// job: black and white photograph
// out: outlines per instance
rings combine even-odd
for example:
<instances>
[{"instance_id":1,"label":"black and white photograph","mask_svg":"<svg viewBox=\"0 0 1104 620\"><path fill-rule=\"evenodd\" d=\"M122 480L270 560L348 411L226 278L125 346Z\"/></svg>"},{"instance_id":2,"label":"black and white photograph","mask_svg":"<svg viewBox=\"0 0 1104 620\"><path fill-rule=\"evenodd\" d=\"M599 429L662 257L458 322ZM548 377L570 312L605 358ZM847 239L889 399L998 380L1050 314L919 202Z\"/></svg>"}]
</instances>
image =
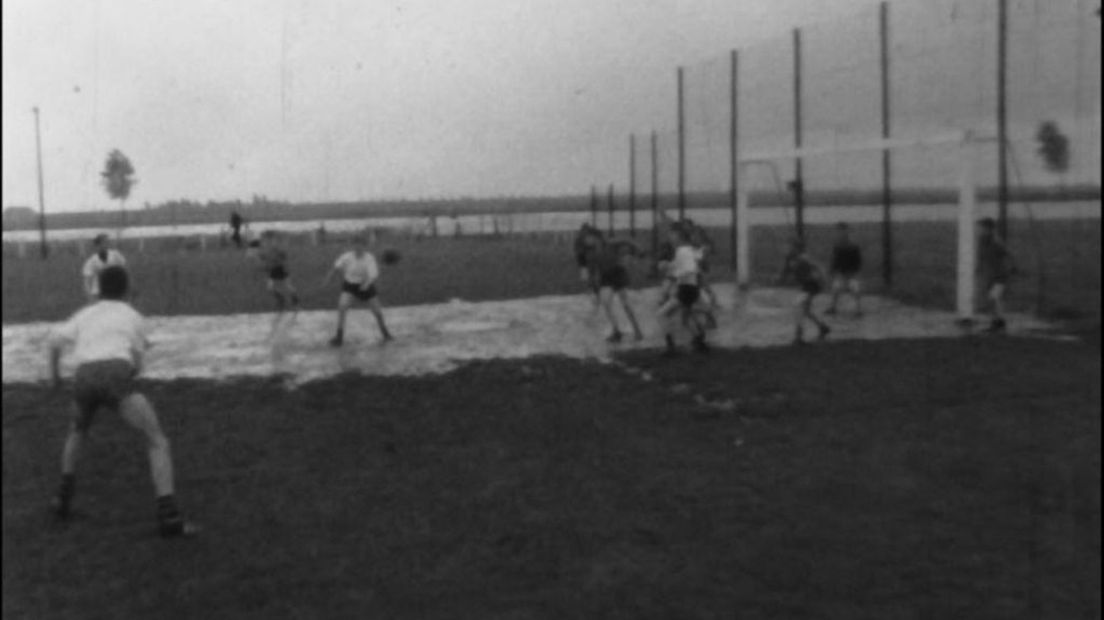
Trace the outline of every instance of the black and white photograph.
<instances>
[{"instance_id":1,"label":"black and white photograph","mask_svg":"<svg viewBox=\"0 0 1104 620\"><path fill-rule=\"evenodd\" d=\"M3 618L7 620L268 618L509 619L1101 619L1101 0L3 0L2 11Z\"/></svg>"}]
</instances>

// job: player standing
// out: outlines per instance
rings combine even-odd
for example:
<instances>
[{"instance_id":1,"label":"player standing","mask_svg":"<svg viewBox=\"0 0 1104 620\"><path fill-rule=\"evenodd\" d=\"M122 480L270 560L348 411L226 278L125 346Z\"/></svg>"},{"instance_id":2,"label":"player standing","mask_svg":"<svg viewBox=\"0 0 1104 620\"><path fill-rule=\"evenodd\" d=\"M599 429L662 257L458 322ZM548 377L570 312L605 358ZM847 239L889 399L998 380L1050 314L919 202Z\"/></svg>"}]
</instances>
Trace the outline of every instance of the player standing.
<instances>
[{"instance_id":1,"label":"player standing","mask_svg":"<svg viewBox=\"0 0 1104 620\"><path fill-rule=\"evenodd\" d=\"M779 280L779 284L784 284L791 278L795 281L801 293L795 312L795 335L794 344L803 344L804 323L807 318L816 325L819 331L819 339L824 340L832 329L816 315L812 306L814 298L823 290L824 274L820 267L815 264L806 252L804 240L794 238L791 242L791 249L786 257Z\"/></svg>"},{"instance_id":2,"label":"player standing","mask_svg":"<svg viewBox=\"0 0 1104 620\"><path fill-rule=\"evenodd\" d=\"M838 299L845 290L852 295L855 303L855 317L862 317L861 292L861 286L858 276L862 266L862 255L861 248L850 238L849 227L846 223L841 222L837 224L838 237L833 252L829 272L832 279L832 296L830 306L825 313L834 316L837 312Z\"/></svg>"},{"instance_id":3,"label":"player standing","mask_svg":"<svg viewBox=\"0 0 1104 620\"><path fill-rule=\"evenodd\" d=\"M379 267L373 255L367 251L367 238L361 233L353 238L353 247L338 258L324 279L323 286L328 285L334 275L340 272L343 278L342 289L338 302L338 322L335 336L331 339L330 344L337 347L342 345L347 311L355 301L365 302L375 318L385 343L393 339L385 323L381 307L379 303L376 283L379 277Z\"/></svg>"},{"instance_id":4,"label":"player standing","mask_svg":"<svg viewBox=\"0 0 1104 620\"><path fill-rule=\"evenodd\" d=\"M267 230L262 235L262 241L258 256L263 268L267 275L267 289L273 296L276 303L277 311L272 330L274 334L283 314L289 300L293 314L299 310L299 298L296 290L291 282L287 266L288 256L281 239L275 230Z\"/></svg>"},{"instance_id":5,"label":"player standing","mask_svg":"<svg viewBox=\"0 0 1104 620\"><path fill-rule=\"evenodd\" d=\"M1016 269L1014 261L1005 244L996 231L996 221L992 218L985 218L980 221L981 231L978 246L977 270L981 277L987 301L987 309L991 316L991 325L985 330L990 333L999 333L1006 331L1006 322L1004 310L1004 297L1009 279Z\"/></svg>"},{"instance_id":6,"label":"player standing","mask_svg":"<svg viewBox=\"0 0 1104 620\"><path fill-rule=\"evenodd\" d=\"M671 245L675 248L673 257L669 264L665 265L668 277L659 312L660 320L663 325L666 345L666 354L670 356L676 353L674 337L676 315L680 318L683 325L691 330L694 348L701 352L709 351L704 337L706 329L698 320L694 310L701 297L698 254L689 241L689 234L681 227L672 227L668 233Z\"/></svg>"},{"instance_id":7,"label":"player standing","mask_svg":"<svg viewBox=\"0 0 1104 620\"><path fill-rule=\"evenodd\" d=\"M64 521L72 516L72 503L75 492L75 466L95 415L101 407L119 412L126 422L144 433L147 441L151 474L156 495L157 517L160 535L164 537L188 536L197 532L197 528L183 519L176 504L170 446L152 406L143 394L136 391L135 379L142 367L143 356L149 345L142 316L124 301L128 292L129 278L124 266L109 266L101 271L98 277L99 300L79 311L52 334L50 341L50 369L54 387L61 387L60 360L65 347L71 344L73 357L77 365L74 378L74 412L61 457L61 484L53 503L54 514Z\"/></svg>"},{"instance_id":8,"label":"player standing","mask_svg":"<svg viewBox=\"0 0 1104 620\"><path fill-rule=\"evenodd\" d=\"M612 239L607 241L603 241L594 253L588 264L588 270L594 275L590 277L596 284L601 303L612 326L612 331L606 342L619 343L623 336L616 318L613 307L613 299L618 298L632 328L636 341L643 340L643 334L628 299L627 290L630 283L630 274L626 262L633 256L639 254L639 249L633 241Z\"/></svg>"},{"instance_id":9,"label":"player standing","mask_svg":"<svg viewBox=\"0 0 1104 620\"><path fill-rule=\"evenodd\" d=\"M123 255L117 250L111 247L108 235L102 233L95 236L93 240L94 253L84 262L82 269L84 291L89 301L95 301L99 294L99 276L104 269L110 266L126 266L126 261Z\"/></svg>"}]
</instances>

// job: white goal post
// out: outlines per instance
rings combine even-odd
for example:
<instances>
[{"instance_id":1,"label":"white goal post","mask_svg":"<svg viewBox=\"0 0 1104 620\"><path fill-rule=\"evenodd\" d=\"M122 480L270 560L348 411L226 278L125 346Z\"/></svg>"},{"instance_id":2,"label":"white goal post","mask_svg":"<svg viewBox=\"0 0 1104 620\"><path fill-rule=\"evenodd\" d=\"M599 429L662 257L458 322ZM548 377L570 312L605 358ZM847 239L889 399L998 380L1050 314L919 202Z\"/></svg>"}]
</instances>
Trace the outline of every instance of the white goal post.
<instances>
[{"instance_id":1,"label":"white goal post","mask_svg":"<svg viewBox=\"0 0 1104 620\"><path fill-rule=\"evenodd\" d=\"M971 131L957 131L949 133L909 139L883 139L847 145L795 148L781 151L740 154L737 159L736 242L737 262L737 283L740 288L747 288L750 284L751 269L750 226L749 218L750 196L748 172L753 166L806 157L837 154L957 145L959 178L958 187L956 280L956 311L960 320L971 320L975 313L975 288L977 188L975 173L979 145L993 140L981 138Z\"/></svg>"}]
</instances>

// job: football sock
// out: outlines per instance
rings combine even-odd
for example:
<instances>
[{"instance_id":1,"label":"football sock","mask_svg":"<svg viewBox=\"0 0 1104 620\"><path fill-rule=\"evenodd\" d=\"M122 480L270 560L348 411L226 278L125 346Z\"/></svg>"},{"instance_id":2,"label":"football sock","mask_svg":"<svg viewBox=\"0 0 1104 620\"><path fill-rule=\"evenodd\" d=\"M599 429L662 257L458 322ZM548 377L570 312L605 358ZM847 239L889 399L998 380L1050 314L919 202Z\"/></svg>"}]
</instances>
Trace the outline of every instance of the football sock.
<instances>
[{"instance_id":1,"label":"football sock","mask_svg":"<svg viewBox=\"0 0 1104 620\"><path fill-rule=\"evenodd\" d=\"M163 524L179 521L181 518L174 496L170 494L158 497L156 501L157 509L157 519Z\"/></svg>"},{"instance_id":2,"label":"football sock","mask_svg":"<svg viewBox=\"0 0 1104 620\"><path fill-rule=\"evenodd\" d=\"M61 517L65 517L69 516L72 499L75 493L75 478L73 474L63 474L55 500L54 507L56 514Z\"/></svg>"}]
</instances>

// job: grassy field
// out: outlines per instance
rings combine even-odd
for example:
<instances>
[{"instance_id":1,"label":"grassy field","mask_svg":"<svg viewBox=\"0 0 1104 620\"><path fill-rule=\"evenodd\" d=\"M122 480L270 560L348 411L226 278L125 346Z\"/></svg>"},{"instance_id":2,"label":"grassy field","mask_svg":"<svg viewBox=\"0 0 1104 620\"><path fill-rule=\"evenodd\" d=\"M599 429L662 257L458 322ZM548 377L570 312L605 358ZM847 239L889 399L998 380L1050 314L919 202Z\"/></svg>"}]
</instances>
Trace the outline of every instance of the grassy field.
<instances>
[{"instance_id":1,"label":"grassy field","mask_svg":"<svg viewBox=\"0 0 1104 620\"><path fill-rule=\"evenodd\" d=\"M411 379L337 377L288 393L269 381L146 383L174 446L181 503L208 528L196 541L166 543L155 538L145 454L135 434L109 415L96 428L78 483L78 505L88 516L65 529L51 524L45 511L65 426L66 397L32 386L3 387L3 618L769 618L1098 618L1100 614L1100 358L1097 346L1029 339L961 339L899 342L843 342L805 349L746 350L662 361L644 352L623 360L656 376L650 383L613 366L555 359L472 364L446 376ZM736 414L701 408L692 395L735 398Z\"/></svg>"},{"instance_id":2,"label":"grassy field","mask_svg":"<svg viewBox=\"0 0 1104 620\"><path fill-rule=\"evenodd\" d=\"M442 302L455 297L473 301L574 293L580 290L570 245L551 235L468 238L415 239L383 236L378 247L396 247L405 254L402 264L386 270L381 285L383 301L390 306ZM122 248L129 255L139 295L135 304L146 313L155 315L244 313L271 311L274 304L264 290L264 276L236 250L213 245L203 252L168 241L150 242L144 254L133 245ZM1012 220L1012 244L1027 276L1015 282L1009 296L1012 308L1022 311L1041 309L1042 315L1099 332L1101 222L1097 221L1041 221L1032 226L1022 220ZM888 292L881 284L881 248L877 225L855 225L854 232L866 253L866 281L871 291L888 293L910 303L948 309L953 307L955 235L952 223L905 223L895 226L895 283ZM79 282L81 257L73 244L67 252L57 252L48 260L5 256L3 274L3 323L63 319L83 302ZM343 247L338 239L316 247L299 237L291 248L291 278L302 289L305 308L330 308L335 302L336 288L322 289L319 282ZM757 282L768 283L776 275L789 232L781 227L753 228L753 264ZM826 261L834 235L830 227L810 226L807 233L812 252ZM712 231L719 248L714 278L729 278L728 230ZM647 283L648 267L641 262L635 282Z\"/></svg>"}]
</instances>

